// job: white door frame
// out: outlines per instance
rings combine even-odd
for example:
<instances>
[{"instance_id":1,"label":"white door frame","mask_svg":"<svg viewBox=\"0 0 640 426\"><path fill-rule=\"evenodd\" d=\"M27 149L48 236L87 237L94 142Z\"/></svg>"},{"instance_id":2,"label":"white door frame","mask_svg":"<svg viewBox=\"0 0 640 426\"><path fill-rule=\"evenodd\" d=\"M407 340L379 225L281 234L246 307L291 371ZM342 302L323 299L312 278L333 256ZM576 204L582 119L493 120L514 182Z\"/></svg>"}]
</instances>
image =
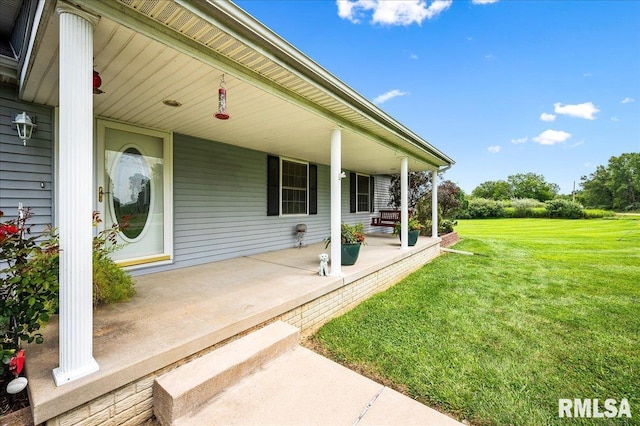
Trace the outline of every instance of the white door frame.
<instances>
[{"instance_id":1,"label":"white door frame","mask_svg":"<svg viewBox=\"0 0 640 426\"><path fill-rule=\"evenodd\" d=\"M106 188L104 167L105 158L104 154L106 133L107 128L156 137L163 140L163 167L164 235L164 245L163 254L117 261L117 264L128 269L136 269L144 267L168 264L173 263L173 133L156 129L133 125L103 118L97 118L96 128L97 144L95 169L96 179L95 197L96 209L103 220L102 224L98 226L98 231L103 231L106 217L105 200L100 203L98 195L98 187Z\"/></svg>"}]
</instances>

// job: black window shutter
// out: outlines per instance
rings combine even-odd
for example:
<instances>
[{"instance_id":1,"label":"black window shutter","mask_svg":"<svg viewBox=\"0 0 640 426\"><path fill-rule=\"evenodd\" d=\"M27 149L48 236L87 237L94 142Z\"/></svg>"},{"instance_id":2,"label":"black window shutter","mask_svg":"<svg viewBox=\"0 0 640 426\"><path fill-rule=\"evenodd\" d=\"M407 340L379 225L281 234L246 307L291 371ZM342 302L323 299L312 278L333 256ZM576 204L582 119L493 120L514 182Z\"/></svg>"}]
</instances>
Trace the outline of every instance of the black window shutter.
<instances>
[{"instance_id":1,"label":"black window shutter","mask_svg":"<svg viewBox=\"0 0 640 426\"><path fill-rule=\"evenodd\" d=\"M313 164L309 164L309 214L317 214L317 209L318 205L317 200L317 165Z\"/></svg>"},{"instance_id":2,"label":"black window shutter","mask_svg":"<svg viewBox=\"0 0 640 426\"><path fill-rule=\"evenodd\" d=\"M357 210L357 199L356 188L357 183L356 174L354 173L350 173L350 212L354 214Z\"/></svg>"},{"instance_id":3,"label":"black window shutter","mask_svg":"<svg viewBox=\"0 0 640 426\"><path fill-rule=\"evenodd\" d=\"M374 177L370 176L369 182L370 198L370 211L371 213L375 212L375 202L374 198L375 196L375 192Z\"/></svg>"},{"instance_id":4,"label":"black window shutter","mask_svg":"<svg viewBox=\"0 0 640 426\"><path fill-rule=\"evenodd\" d=\"M280 162L279 157L268 156L267 197L267 216L275 216L279 215L280 193L279 183L280 175Z\"/></svg>"}]
</instances>

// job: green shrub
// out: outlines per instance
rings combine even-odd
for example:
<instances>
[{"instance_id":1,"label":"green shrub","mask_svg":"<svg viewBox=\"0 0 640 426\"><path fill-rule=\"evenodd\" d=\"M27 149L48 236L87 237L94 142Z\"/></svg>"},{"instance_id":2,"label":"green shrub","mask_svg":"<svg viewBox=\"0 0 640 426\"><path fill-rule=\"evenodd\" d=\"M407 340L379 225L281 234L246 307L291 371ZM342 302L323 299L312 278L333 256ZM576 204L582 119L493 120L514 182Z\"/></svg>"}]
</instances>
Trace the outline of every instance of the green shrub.
<instances>
[{"instance_id":1,"label":"green shrub","mask_svg":"<svg viewBox=\"0 0 640 426\"><path fill-rule=\"evenodd\" d=\"M583 217L583 209L581 205L572 201L563 199L557 199L546 201L546 210L550 218L558 218L577 219Z\"/></svg>"},{"instance_id":2,"label":"green shrub","mask_svg":"<svg viewBox=\"0 0 640 426\"><path fill-rule=\"evenodd\" d=\"M461 214L461 218L475 219L478 218L496 218L505 217L505 208L503 202L484 198L472 198L468 200L467 209Z\"/></svg>"},{"instance_id":3,"label":"green shrub","mask_svg":"<svg viewBox=\"0 0 640 426\"><path fill-rule=\"evenodd\" d=\"M93 240L93 300L94 306L105 304L128 301L135 293L133 279L109 257L109 254L121 248L117 243L117 238L118 232L122 229L115 223L112 228L101 231ZM101 221L98 212L94 212L93 217L93 223L96 227Z\"/></svg>"},{"instance_id":4,"label":"green shrub","mask_svg":"<svg viewBox=\"0 0 640 426\"><path fill-rule=\"evenodd\" d=\"M135 293L132 277L129 275L110 258L106 256L101 256L99 252L94 252L93 257L93 302L95 306L106 304L128 301Z\"/></svg>"},{"instance_id":5,"label":"green shrub","mask_svg":"<svg viewBox=\"0 0 640 426\"><path fill-rule=\"evenodd\" d=\"M539 214L539 209L544 209L545 205L544 203L534 199L530 199L514 199L510 200L510 205L513 210L513 216L509 217L523 218L540 217L536 215Z\"/></svg>"},{"instance_id":6,"label":"green shrub","mask_svg":"<svg viewBox=\"0 0 640 426\"><path fill-rule=\"evenodd\" d=\"M19 350L21 341L38 344L43 343L44 339L40 329L49 320L49 316L54 313L57 304L58 288L58 238L53 229L49 228L38 234L32 233L31 226L28 221L32 216L31 210L20 207L18 218L0 224L0 375L4 372L4 365L8 364L14 353ZM3 214L0 210L0 219Z\"/></svg>"},{"instance_id":7,"label":"green shrub","mask_svg":"<svg viewBox=\"0 0 640 426\"><path fill-rule=\"evenodd\" d=\"M615 216L615 212L609 210L597 209L584 209L583 212L583 217L587 219L606 218Z\"/></svg>"},{"instance_id":8,"label":"green shrub","mask_svg":"<svg viewBox=\"0 0 640 426\"><path fill-rule=\"evenodd\" d=\"M450 233L454 231L454 227L457 226L458 222L454 220L449 219L445 219L438 222L438 235L442 235Z\"/></svg>"},{"instance_id":9,"label":"green shrub","mask_svg":"<svg viewBox=\"0 0 640 426\"><path fill-rule=\"evenodd\" d=\"M627 206L626 206L624 210L628 212L636 211L640 211L640 202L635 202L631 204Z\"/></svg>"}]
</instances>

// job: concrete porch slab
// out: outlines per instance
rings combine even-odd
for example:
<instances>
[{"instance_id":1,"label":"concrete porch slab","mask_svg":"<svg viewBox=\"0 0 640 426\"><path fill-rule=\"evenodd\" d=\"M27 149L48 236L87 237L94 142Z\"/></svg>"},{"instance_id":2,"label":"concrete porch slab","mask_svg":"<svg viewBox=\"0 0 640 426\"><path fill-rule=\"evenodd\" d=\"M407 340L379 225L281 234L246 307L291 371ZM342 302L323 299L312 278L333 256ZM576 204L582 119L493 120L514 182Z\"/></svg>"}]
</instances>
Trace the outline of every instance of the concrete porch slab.
<instances>
[{"instance_id":1,"label":"concrete porch slab","mask_svg":"<svg viewBox=\"0 0 640 426\"><path fill-rule=\"evenodd\" d=\"M99 308L94 311L94 356L100 367L98 372L59 387L54 386L52 371L58 365L58 319L54 317L44 330L45 344L27 346L26 374L29 380L29 392L35 424L40 423L84 404L243 332L318 298L355 280L409 256L413 253L437 245L439 240L422 237L415 248L400 251L397 236L375 234L369 236L356 265L342 268L344 278L317 276L318 254L326 251L323 244L316 244L300 249L294 248L135 277L137 294L130 302Z\"/></svg>"}]
</instances>

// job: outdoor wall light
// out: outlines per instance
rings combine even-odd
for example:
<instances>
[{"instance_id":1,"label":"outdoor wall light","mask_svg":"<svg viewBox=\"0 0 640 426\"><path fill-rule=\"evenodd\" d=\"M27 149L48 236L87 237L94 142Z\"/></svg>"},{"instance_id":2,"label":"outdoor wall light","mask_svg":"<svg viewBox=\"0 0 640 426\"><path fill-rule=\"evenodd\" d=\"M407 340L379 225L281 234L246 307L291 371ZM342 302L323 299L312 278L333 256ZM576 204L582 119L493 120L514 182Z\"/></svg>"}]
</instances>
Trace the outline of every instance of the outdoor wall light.
<instances>
[{"instance_id":1,"label":"outdoor wall light","mask_svg":"<svg viewBox=\"0 0 640 426\"><path fill-rule=\"evenodd\" d=\"M221 78L220 87L218 90L218 101L219 111L214 116L221 120L226 120L230 118L230 116L226 110L226 89L224 88L225 84L224 77L224 73Z\"/></svg>"},{"instance_id":2,"label":"outdoor wall light","mask_svg":"<svg viewBox=\"0 0 640 426\"><path fill-rule=\"evenodd\" d=\"M23 145L26 146L26 141L30 139L33 131L36 126L33 122L31 118L26 112L22 112L16 116L14 121L11 122L16 125L17 130L19 138L23 140Z\"/></svg>"}]
</instances>

